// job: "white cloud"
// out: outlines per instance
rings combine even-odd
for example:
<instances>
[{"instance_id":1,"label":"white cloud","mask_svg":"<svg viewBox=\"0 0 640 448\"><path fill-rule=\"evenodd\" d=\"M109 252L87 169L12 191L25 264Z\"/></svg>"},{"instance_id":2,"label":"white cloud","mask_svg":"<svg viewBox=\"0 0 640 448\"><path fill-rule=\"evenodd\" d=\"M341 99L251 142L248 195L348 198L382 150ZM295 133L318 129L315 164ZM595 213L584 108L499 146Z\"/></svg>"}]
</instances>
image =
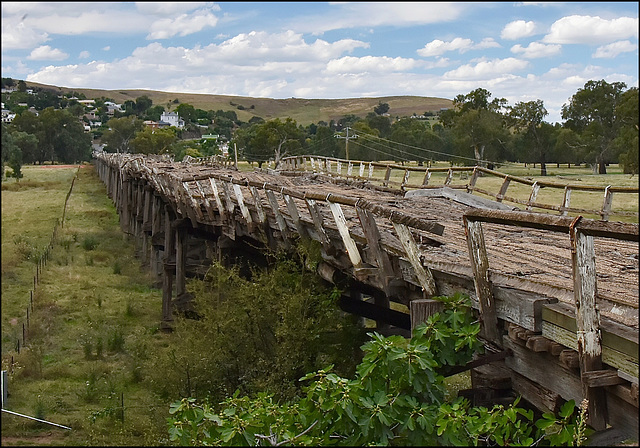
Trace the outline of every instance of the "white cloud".
<instances>
[{"instance_id":1,"label":"white cloud","mask_svg":"<svg viewBox=\"0 0 640 448\"><path fill-rule=\"evenodd\" d=\"M498 75L504 75L516 71L520 71L526 68L530 64L526 61L514 58L484 60L479 62L474 65L470 64L463 65L454 70L449 71L444 74L442 78L449 79L484 79Z\"/></svg>"},{"instance_id":2,"label":"white cloud","mask_svg":"<svg viewBox=\"0 0 640 448\"><path fill-rule=\"evenodd\" d=\"M426 44L424 48L417 50L418 55L425 57L438 56L450 51L457 51L460 53L464 53L469 50L475 50L491 48L497 48L502 47L493 38L484 38L480 43L476 44L470 39L467 39L458 37L449 42L446 42L438 39Z\"/></svg>"},{"instance_id":3,"label":"white cloud","mask_svg":"<svg viewBox=\"0 0 640 448\"><path fill-rule=\"evenodd\" d=\"M426 44L424 48L418 50L417 53L422 57L438 56L450 51L455 51L464 52L472 47L473 43L472 39L464 39L458 37L449 42L445 42L441 40L437 39Z\"/></svg>"},{"instance_id":4,"label":"white cloud","mask_svg":"<svg viewBox=\"0 0 640 448\"><path fill-rule=\"evenodd\" d=\"M49 40L49 37L47 33L37 31L30 27L26 26L23 21L17 22L3 16L2 21L1 41L3 50L28 49L45 42Z\"/></svg>"},{"instance_id":5,"label":"white cloud","mask_svg":"<svg viewBox=\"0 0 640 448\"><path fill-rule=\"evenodd\" d=\"M523 47L519 44L515 45L511 48L511 52L515 54L519 54L523 57L527 59L531 59L548 57L553 56L560 54L562 49L561 45L551 44L552 45L547 45L536 42L531 42L527 47Z\"/></svg>"},{"instance_id":6,"label":"white cloud","mask_svg":"<svg viewBox=\"0 0 640 448\"><path fill-rule=\"evenodd\" d=\"M104 51L110 51L111 49L111 47L110 46L106 46L101 49Z\"/></svg>"},{"instance_id":7,"label":"white cloud","mask_svg":"<svg viewBox=\"0 0 640 448\"><path fill-rule=\"evenodd\" d=\"M518 20L509 23L505 26L501 33L501 38L509 40L515 40L520 38L532 36L536 31L536 26L535 22L531 21Z\"/></svg>"},{"instance_id":8,"label":"white cloud","mask_svg":"<svg viewBox=\"0 0 640 448\"><path fill-rule=\"evenodd\" d=\"M634 44L627 40L623 41L620 41L599 47L593 55L594 58L614 58L620 54L623 53L635 51L638 49L638 45Z\"/></svg>"},{"instance_id":9,"label":"white cloud","mask_svg":"<svg viewBox=\"0 0 640 448\"><path fill-rule=\"evenodd\" d=\"M136 2L136 9L141 13L146 15L163 16L174 16L177 14L183 14L192 10L206 7L218 10L220 9L218 5L214 5L204 2Z\"/></svg>"},{"instance_id":10,"label":"white cloud","mask_svg":"<svg viewBox=\"0 0 640 448\"><path fill-rule=\"evenodd\" d=\"M52 48L48 45L44 45L34 49L26 59L33 60L55 60L60 61L68 58L69 55L56 48Z\"/></svg>"},{"instance_id":11,"label":"white cloud","mask_svg":"<svg viewBox=\"0 0 640 448\"><path fill-rule=\"evenodd\" d=\"M327 63L326 74L349 73L378 72L393 72L411 70L417 66L417 60L398 57L394 58L386 57L378 57L368 56L359 58L348 56L337 59L333 59Z\"/></svg>"},{"instance_id":12,"label":"white cloud","mask_svg":"<svg viewBox=\"0 0 640 448\"><path fill-rule=\"evenodd\" d=\"M81 51L78 56L81 59L86 59L90 57L90 52L88 51Z\"/></svg>"},{"instance_id":13,"label":"white cloud","mask_svg":"<svg viewBox=\"0 0 640 448\"><path fill-rule=\"evenodd\" d=\"M150 32L146 39L164 39L172 37L176 35L184 36L198 32L208 27L215 27L218 21L217 17L207 10L199 10L192 14L182 14L174 18L164 18L154 22L150 27Z\"/></svg>"},{"instance_id":14,"label":"white cloud","mask_svg":"<svg viewBox=\"0 0 640 448\"><path fill-rule=\"evenodd\" d=\"M570 44L601 44L629 38L638 38L638 18L624 17L609 20L594 16L571 15L560 19L553 23L548 34L542 40L547 43Z\"/></svg>"},{"instance_id":15,"label":"white cloud","mask_svg":"<svg viewBox=\"0 0 640 448\"><path fill-rule=\"evenodd\" d=\"M397 26L401 27L445 22L449 22L460 16L466 8L462 3L450 2L347 2L343 3L333 3L334 8L326 14L307 17L298 17L286 26L294 30L315 33L319 34L330 30L380 26Z\"/></svg>"}]
</instances>

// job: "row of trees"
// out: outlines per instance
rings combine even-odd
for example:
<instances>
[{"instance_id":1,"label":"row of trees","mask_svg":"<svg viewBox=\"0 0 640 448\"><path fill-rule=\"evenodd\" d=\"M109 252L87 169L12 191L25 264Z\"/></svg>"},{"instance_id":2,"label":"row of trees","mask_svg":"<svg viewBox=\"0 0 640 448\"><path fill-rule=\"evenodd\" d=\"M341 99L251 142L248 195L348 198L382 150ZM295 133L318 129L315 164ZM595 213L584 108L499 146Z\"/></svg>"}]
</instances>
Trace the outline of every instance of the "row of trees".
<instances>
[{"instance_id":1,"label":"row of trees","mask_svg":"<svg viewBox=\"0 0 640 448\"><path fill-rule=\"evenodd\" d=\"M238 120L235 111L204 111L186 103L179 104L175 109L187 124L185 130L170 129L152 130L143 126L144 119L159 119L165 106L156 105L146 96L126 101L122 112L116 112L97 133L109 152L169 153L180 159L188 154L195 157L219 154L220 150L214 141L200 142L194 139L202 135L202 126L208 123L207 131L215 133L230 142L231 150L237 149L239 159L259 164L272 160L278 165L283 156L308 154L361 160L392 160L397 162L443 160L462 165L510 162L539 163L544 176L548 163L592 164L599 174L605 174L608 163L620 163L626 173L638 173L638 87L627 89L623 82L587 81L562 108L563 124L550 124L544 120L548 113L541 100L517 103L511 107L504 98L492 99L489 90L480 88L454 98L452 109L442 111L437 121L406 118L392 120L387 113L389 105L382 102L363 118L348 114L339 120L302 126L290 118L265 121L257 116L245 123ZM2 162L42 163L46 160L70 163L90 158L90 137L83 133L79 115L85 110L77 103L63 110L47 108L37 117L27 111L18 114L7 130L12 138L3 139ZM351 131L351 139L334 137L345 130ZM36 136L37 143L23 136L14 134L20 132ZM95 102L99 112L106 101L102 98Z\"/></svg>"},{"instance_id":2,"label":"row of trees","mask_svg":"<svg viewBox=\"0 0 640 448\"><path fill-rule=\"evenodd\" d=\"M293 119L277 120L244 126L236 131L234 141L237 145L240 157L250 161L274 160L277 164L283 156L307 153L332 157L346 158L346 139L334 139L335 132L349 127L358 137L350 140L349 158L359 160L394 160L399 162L410 161L449 160L453 163L466 165L508 162L540 163L542 175L546 175L546 163L592 164L600 174L605 174L608 163L621 163L626 173L638 173L638 88L627 89L624 83L609 83L602 81L588 81L562 108L563 124L550 124L544 120L548 113L541 100L522 102L509 106L504 98L491 99L491 92L481 88L455 98L453 108L440 113L440 120L433 125L427 120L401 119L394 122L382 113L380 105L363 119L349 114L335 124L320 123L306 127L297 126Z\"/></svg>"}]
</instances>

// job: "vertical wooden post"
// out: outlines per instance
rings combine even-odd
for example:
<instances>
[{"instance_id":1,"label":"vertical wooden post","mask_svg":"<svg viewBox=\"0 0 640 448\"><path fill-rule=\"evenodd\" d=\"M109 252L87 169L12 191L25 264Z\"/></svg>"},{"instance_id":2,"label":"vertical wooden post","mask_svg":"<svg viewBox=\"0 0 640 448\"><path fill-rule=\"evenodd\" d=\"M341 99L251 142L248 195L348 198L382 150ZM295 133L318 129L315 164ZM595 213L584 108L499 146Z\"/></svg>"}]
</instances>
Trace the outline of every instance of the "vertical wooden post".
<instances>
[{"instance_id":1,"label":"vertical wooden post","mask_svg":"<svg viewBox=\"0 0 640 448\"><path fill-rule=\"evenodd\" d=\"M509 176L505 176L503 182L499 191L496 197L496 201L498 202L502 202L506 193L508 187L510 183L510 179Z\"/></svg>"},{"instance_id":2,"label":"vertical wooden post","mask_svg":"<svg viewBox=\"0 0 640 448\"><path fill-rule=\"evenodd\" d=\"M431 171L427 168L425 172L425 174L422 185L424 186L428 185L428 184L430 180L431 175Z\"/></svg>"},{"instance_id":3,"label":"vertical wooden post","mask_svg":"<svg viewBox=\"0 0 640 448\"><path fill-rule=\"evenodd\" d=\"M608 185L605 189L604 199L602 208L601 215L602 220L607 221L611 210L612 202L613 198L613 194L611 191L611 185Z\"/></svg>"},{"instance_id":4,"label":"vertical wooden post","mask_svg":"<svg viewBox=\"0 0 640 448\"><path fill-rule=\"evenodd\" d=\"M182 224L175 229L176 239L176 264L175 268L176 282L176 298L180 299L186 292L186 265L187 243L188 236L186 226Z\"/></svg>"},{"instance_id":5,"label":"vertical wooden post","mask_svg":"<svg viewBox=\"0 0 640 448\"><path fill-rule=\"evenodd\" d=\"M329 253L331 247L330 242L328 236L325 231L324 226L323 218L320 212L317 204L315 200L306 198L305 200L315 228L318 236L325 252Z\"/></svg>"},{"instance_id":6,"label":"vertical wooden post","mask_svg":"<svg viewBox=\"0 0 640 448\"><path fill-rule=\"evenodd\" d=\"M568 185L566 185L564 191L563 202L561 210L561 214L562 216L566 216L568 214L568 210L566 210L570 207L571 189Z\"/></svg>"},{"instance_id":7,"label":"vertical wooden post","mask_svg":"<svg viewBox=\"0 0 640 448\"><path fill-rule=\"evenodd\" d=\"M599 313L596 305L597 287L595 257L595 250L592 236L586 235L574 227L581 217L577 217L570 226L571 250L574 286L574 293L576 308L577 344L580 365L581 377L588 372L602 369L602 351ZM588 400L588 422L595 430L602 430L606 429L607 411L606 395L603 388L590 388L584 378L582 378L582 386L583 397Z\"/></svg>"},{"instance_id":8,"label":"vertical wooden post","mask_svg":"<svg viewBox=\"0 0 640 448\"><path fill-rule=\"evenodd\" d=\"M501 346L500 336L498 331L497 322L497 316L494 299L489 278L489 264L485 244L481 223L469 220L465 215L463 218L468 248L474 279L475 290L478 298L480 311L480 317L482 324L482 330L486 338L496 343Z\"/></svg>"},{"instance_id":9,"label":"vertical wooden post","mask_svg":"<svg viewBox=\"0 0 640 448\"><path fill-rule=\"evenodd\" d=\"M411 334L413 335L414 329L419 325L427 321L430 316L442 310L443 308L443 303L437 300L429 299L419 299L410 301Z\"/></svg>"},{"instance_id":10,"label":"vertical wooden post","mask_svg":"<svg viewBox=\"0 0 640 448\"><path fill-rule=\"evenodd\" d=\"M535 203L540 187L540 186L536 180L532 186L532 189L530 195L527 205L526 210L529 211L532 209L532 205Z\"/></svg>"},{"instance_id":11,"label":"vertical wooden post","mask_svg":"<svg viewBox=\"0 0 640 448\"><path fill-rule=\"evenodd\" d=\"M390 179L391 172L391 168L388 164L387 166L384 179L383 186L388 186L389 179Z\"/></svg>"},{"instance_id":12,"label":"vertical wooden post","mask_svg":"<svg viewBox=\"0 0 640 448\"><path fill-rule=\"evenodd\" d=\"M356 211L362 226L363 232L367 240L367 243L376 261L379 272L379 277L381 280L385 294L389 295L389 284L395 275L391 262L386 251L381 246L381 236L373 214L369 211L356 205Z\"/></svg>"},{"instance_id":13,"label":"vertical wooden post","mask_svg":"<svg viewBox=\"0 0 640 448\"><path fill-rule=\"evenodd\" d=\"M164 269L163 276L162 320L161 327L165 330L170 330L173 319L171 306L172 304L173 277L175 269L171 264L175 249L174 233L171 224L171 216L168 204L165 207L165 235L163 265Z\"/></svg>"}]
</instances>

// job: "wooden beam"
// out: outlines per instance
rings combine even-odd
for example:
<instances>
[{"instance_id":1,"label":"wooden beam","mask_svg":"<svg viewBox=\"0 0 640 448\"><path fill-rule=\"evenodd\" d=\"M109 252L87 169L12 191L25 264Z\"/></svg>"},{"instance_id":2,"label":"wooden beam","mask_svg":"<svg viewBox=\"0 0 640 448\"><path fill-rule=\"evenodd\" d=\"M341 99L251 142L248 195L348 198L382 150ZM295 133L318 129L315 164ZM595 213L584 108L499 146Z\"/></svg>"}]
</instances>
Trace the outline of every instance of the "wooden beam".
<instances>
[{"instance_id":1,"label":"wooden beam","mask_svg":"<svg viewBox=\"0 0 640 448\"><path fill-rule=\"evenodd\" d=\"M243 217L248 224L252 223L251 215L247 207L244 202L244 198L241 190L240 185L234 184L233 185L234 192Z\"/></svg>"},{"instance_id":2,"label":"wooden beam","mask_svg":"<svg viewBox=\"0 0 640 448\"><path fill-rule=\"evenodd\" d=\"M437 289L435 281L430 270L424 266L420 258L420 251L413 238L409 229L406 225L394 222L392 222L393 226L404 249L408 260L409 260L412 266L419 283L422 288L426 299L437 295Z\"/></svg>"},{"instance_id":3,"label":"wooden beam","mask_svg":"<svg viewBox=\"0 0 640 448\"><path fill-rule=\"evenodd\" d=\"M384 288L385 294L389 295L389 282L396 277L388 255L381 245L381 236L373 214L369 211L360 207L356 206L356 211L358 215L368 246L372 253L376 262L378 269L378 273Z\"/></svg>"},{"instance_id":4,"label":"wooden beam","mask_svg":"<svg viewBox=\"0 0 640 448\"><path fill-rule=\"evenodd\" d=\"M596 277L595 250L592 236L586 235L578 230L572 225L570 229L572 264L576 310L577 338L578 353L580 358L581 375L591 371L602 370L602 351L599 313L596 307L597 285ZM606 429L607 413L606 397L603 390L591 388L583 376L582 385L584 398L589 401L588 422L596 430ZM581 218L576 218L575 223Z\"/></svg>"},{"instance_id":5,"label":"wooden beam","mask_svg":"<svg viewBox=\"0 0 640 448\"><path fill-rule=\"evenodd\" d=\"M328 203L338 230L343 242L349 258L354 268L359 268L362 264L362 260L356 244L350 235L347 223L340 204L328 201Z\"/></svg>"},{"instance_id":6,"label":"wooden beam","mask_svg":"<svg viewBox=\"0 0 640 448\"><path fill-rule=\"evenodd\" d=\"M489 265L481 223L468 220L465 215L463 219L465 228L468 250L474 277L474 281L475 291L478 298L480 309L480 318L482 322L482 326L485 337L491 341L500 344L500 339L495 302L489 278Z\"/></svg>"}]
</instances>

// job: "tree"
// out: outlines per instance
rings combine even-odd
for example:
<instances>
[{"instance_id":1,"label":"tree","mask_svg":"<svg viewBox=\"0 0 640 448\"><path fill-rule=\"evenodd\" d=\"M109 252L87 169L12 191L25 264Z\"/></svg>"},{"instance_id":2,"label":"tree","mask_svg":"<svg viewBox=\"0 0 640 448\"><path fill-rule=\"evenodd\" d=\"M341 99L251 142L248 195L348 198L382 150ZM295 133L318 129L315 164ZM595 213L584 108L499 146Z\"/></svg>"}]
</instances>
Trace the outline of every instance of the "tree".
<instances>
[{"instance_id":1,"label":"tree","mask_svg":"<svg viewBox=\"0 0 640 448\"><path fill-rule=\"evenodd\" d=\"M130 141L130 147L132 152L142 154L161 154L168 153L172 144L176 142L177 138L174 130L170 128L153 130L148 127L143 130L136 133L135 137Z\"/></svg>"},{"instance_id":2,"label":"tree","mask_svg":"<svg viewBox=\"0 0 640 448\"><path fill-rule=\"evenodd\" d=\"M639 170L639 153L638 149L639 145L639 107L638 88L634 87L623 93L616 108L616 126L618 132L613 144L620 156L619 160L625 174L638 174Z\"/></svg>"},{"instance_id":3,"label":"tree","mask_svg":"<svg viewBox=\"0 0 640 448\"><path fill-rule=\"evenodd\" d=\"M501 111L506 105L506 99L496 99L489 101L491 93L485 89L479 88L466 95L458 95L454 100L454 108L443 112L440 117L443 125L450 130L459 155L465 158L473 157L478 165L485 166L488 160L497 161L507 158L507 143L509 136Z\"/></svg>"},{"instance_id":4,"label":"tree","mask_svg":"<svg viewBox=\"0 0 640 448\"><path fill-rule=\"evenodd\" d=\"M196 109L191 105L187 103L182 103L176 107L176 111L181 118L186 122L184 123L190 123L196 120Z\"/></svg>"},{"instance_id":5,"label":"tree","mask_svg":"<svg viewBox=\"0 0 640 448\"><path fill-rule=\"evenodd\" d=\"M257 126L256 132L251 141L251 146L256 155L268 158L273 156L276 170L279 167L281 159L286 156L292 154L302 147L302 143L303 135L295 120L287 118L284 122L277 118Z\"/></svg>"},{"instance_id":6,"label":"tree","mask_svg":"<svg viewBox=\"0 0 640 448\"><path fill-rule=\"evenodd\" d=\"M554 145L549 138L549 127L543 127L543 118L549 114L544 107L542 100L525 102L517 102L509 111L508 118L515 131L520 134L524 143L528 154L533 155L533 162L540 162L541 176L547 176L546 163Z\"/></svg>"},{"instance_id":7,"label":"tree","mask_svg":"<svg viewBox=\"0 0 640 448\"><path fill-rule=\"evenodd\" d=\"M106 123L109 128L103 135L102 140L107 146L107 150L111 152L125 153L130 151L130 141L134 138L136 133L143 128L143 122L134 116L128 116L130 117L114 118L111 119Z\"/></svg>"},{"instance_id":8,"label":"tree","mask_svg":"<svg viewBox=\"0 0 640 448\"><path fill-rule=\"evenodd\" d=\"M137 113L138 116L142 116L148 109L152 107L153 103L151 99L148 96L144 95L137 98L136 97L135 105L135 109Z\"/></svg>"},{"instance_id":9,"label":"tree","mask_svg":"<svg viewBox=\"0 0 640 448\"><path fill-rule=\"evenodd\" d=\"M564 126L579 133L583 142L586 146L588 161L596 163L598 174L606 174L606 164L616 159L619 154L615 154L616 146L613 142L617 135L616 118L616 107L627 84L620 82L609 83L603 80L597 81L590 80L572 96L568 104L563 105L561 115L565 121Z\"/></svg>"},{"instance_id":10,"label":"tree","mask_svg":"<svg viewBox=\"0 0 640 448\"><path fill-rule=\"evenodd\" d=\"M374 107L374 110L375 114L379 115L383 115L389 111L390 107L388 103L383 103L379 101L378 105Z\"/></svg>"}]
</instances>

